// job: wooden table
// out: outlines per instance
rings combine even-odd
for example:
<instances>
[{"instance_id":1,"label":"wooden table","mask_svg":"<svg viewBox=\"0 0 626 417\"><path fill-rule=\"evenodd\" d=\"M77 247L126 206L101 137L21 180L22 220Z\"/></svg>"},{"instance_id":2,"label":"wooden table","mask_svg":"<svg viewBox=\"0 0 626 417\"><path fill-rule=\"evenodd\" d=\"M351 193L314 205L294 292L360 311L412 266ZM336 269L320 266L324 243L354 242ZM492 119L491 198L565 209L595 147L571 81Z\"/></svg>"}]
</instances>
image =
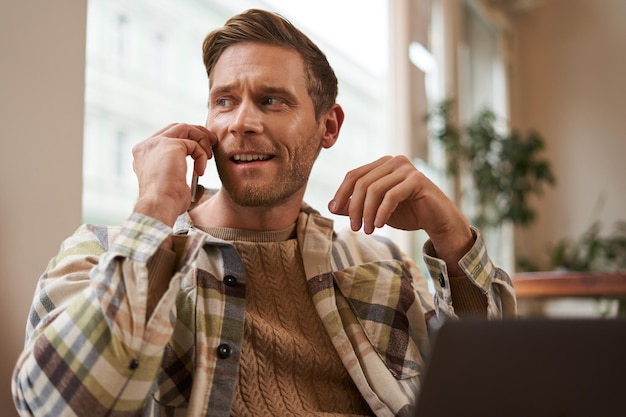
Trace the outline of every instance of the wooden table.
<instances>
[{"instance_id":1,"label":"wooden table","mask_svg":"<svg viewBox=\"0 0 626 417\"><path fill-rule=\"evenodd\" d=\"M511 275L518 302L518 307L520 314L530 316L550 316L556 302L564 303L557 300L573 299L578 300L576 306L580 307L581 303L606 305L607 300L611 303L618 303L613 305L617 315L626 317L626 273L580 272L558 271L548 271L544 272L520 273Z\"/></svg>"},{"instance_id":2,"label":"wooden table","mask_svg":"<svg viewBox=\"0 0 626 417\"><path fill-rule=\"evenodd\" d=\"M626 273L580 272L556 271L524 273L513 274L512 278L518 299L544 297L574 297L578 296L589 297L603 296L612 297L626 297Z\"/></svg>"}]
</instances>

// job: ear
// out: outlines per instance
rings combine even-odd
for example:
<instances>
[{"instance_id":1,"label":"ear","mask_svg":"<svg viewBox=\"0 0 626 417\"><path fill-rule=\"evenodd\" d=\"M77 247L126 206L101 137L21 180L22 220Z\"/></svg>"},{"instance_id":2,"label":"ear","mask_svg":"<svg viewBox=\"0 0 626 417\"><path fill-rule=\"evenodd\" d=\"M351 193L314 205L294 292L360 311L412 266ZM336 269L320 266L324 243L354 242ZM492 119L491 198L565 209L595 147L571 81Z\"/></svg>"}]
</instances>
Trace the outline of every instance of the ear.
<instances>
[{"instance_id":1,"label":"ear","mask_svg":"<svg viewBox=\"0 0 626 417\"><path fill-rule=\"evenodd\" d=\"M331 109L322 116L323 128L321 143L323 148L329 148L334 145L337 140L344 118L344 112L339 104L334 104Z\"/></svg>"}]
</instances>

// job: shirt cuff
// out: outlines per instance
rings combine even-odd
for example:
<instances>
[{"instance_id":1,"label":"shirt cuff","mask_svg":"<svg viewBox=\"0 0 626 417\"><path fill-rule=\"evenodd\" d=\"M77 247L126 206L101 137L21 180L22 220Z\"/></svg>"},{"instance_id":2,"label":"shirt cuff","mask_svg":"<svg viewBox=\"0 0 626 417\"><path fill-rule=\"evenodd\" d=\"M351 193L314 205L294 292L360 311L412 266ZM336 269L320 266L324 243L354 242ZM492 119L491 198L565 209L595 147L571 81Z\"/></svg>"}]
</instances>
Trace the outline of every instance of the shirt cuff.
<instances>
[{"instance_id":1,"label":"shirt cuff","mask_svg":"<svg viewBox=\"0 0 626 417\"><path fill-rule=\"evenodd\" d=\"M172 229L156 219L137 213L133 213L126 221L119 235L115 240L112 247L113 253L141 262L147 262L150 258L167 238L172 235Z\"/></svg>"},{"instance_id":2,"label":"shirt cuff","mask_svg":"<svg viewBox=\"0 0 626 417\"><path fill-rule=\"evenodd\" d=\"M475 240L474 244L466 254L459 260L458 264L465 274L467 278L485 294L489 292L496 270L487 253L485 243L479 230L473 227L471 227ZM429 240L424 244L423 251L424 260L438 296L448 304L452 303L450 291L450 277L448 275L446 263L442 260L436 257L435 251L431 241Z\"/></svg>"}]
</instances>

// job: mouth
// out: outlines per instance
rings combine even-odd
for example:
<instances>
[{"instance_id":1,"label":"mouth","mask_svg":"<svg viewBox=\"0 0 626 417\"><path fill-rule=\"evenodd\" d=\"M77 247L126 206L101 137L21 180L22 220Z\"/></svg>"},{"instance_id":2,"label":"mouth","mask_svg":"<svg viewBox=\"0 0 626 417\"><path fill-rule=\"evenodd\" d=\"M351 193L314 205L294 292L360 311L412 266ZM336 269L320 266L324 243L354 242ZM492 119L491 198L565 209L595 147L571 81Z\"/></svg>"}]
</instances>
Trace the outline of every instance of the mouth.
<instances>
[{"instance_id":1,"label":"mouth","mask_svg":"<svg viewBox=\"0 0 626 417\"><path fill-rule=\"evenodd\" d=\"M236 154L231 157L232 161L238 164L248 163L262 161L267 161L273 159L275 155L249 154Z\"/></svg>"}]
</instances>

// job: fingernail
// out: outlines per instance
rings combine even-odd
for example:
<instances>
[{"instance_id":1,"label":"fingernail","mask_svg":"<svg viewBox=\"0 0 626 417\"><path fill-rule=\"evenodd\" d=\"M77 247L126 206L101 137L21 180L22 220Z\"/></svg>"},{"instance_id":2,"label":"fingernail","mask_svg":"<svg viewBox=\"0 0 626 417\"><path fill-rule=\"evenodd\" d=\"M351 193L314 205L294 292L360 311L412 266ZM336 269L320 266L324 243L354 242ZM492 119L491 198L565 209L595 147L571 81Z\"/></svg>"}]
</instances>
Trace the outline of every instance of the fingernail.
<instances>
[{"instance_id":1,"label":"fingernail","mask_svg":"<svg viewBox=\"0 0 626 417\"><path fill-rule=\"evenodd\" d=\"M330 212L335 213L336 211L337 203L333 200L331 200L328 206Z\"/></svg>"}]
</instances>

